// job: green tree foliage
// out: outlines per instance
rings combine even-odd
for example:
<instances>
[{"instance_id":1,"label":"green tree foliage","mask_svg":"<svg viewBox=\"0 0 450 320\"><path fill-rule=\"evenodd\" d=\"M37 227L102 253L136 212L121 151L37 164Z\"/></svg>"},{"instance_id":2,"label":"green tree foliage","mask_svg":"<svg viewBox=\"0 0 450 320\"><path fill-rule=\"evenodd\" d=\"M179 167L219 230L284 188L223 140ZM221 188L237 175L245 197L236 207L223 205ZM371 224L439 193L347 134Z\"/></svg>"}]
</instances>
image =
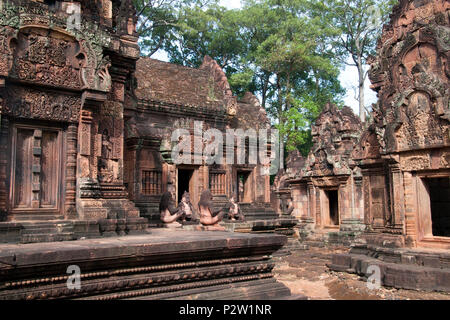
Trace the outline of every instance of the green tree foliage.
<instances>
[{"instance_id":1,"label":"green tree foliage","mask_svg":"<svg viewBox=\"0 0 450 320\"><path fill-rule=\"evenodd\" d=\"M243 25L244 33L249 37L246 42L249 46L247 59L255 68L255 81L259 95L263 97L263 104L275 121L275 125L280 131L285 140L286 148L290 151L310 143L310 127L311 123L321 111L326 102L330 101L341 104L344 92L338 81L339 69L338 59L334 59L335 53L330 45L333 29L324 28L318 19L311 18L308 13L308 1L298 0L250 0L245 3L243 11Z\"/></svg>"},{"instance_id":2,"label":"green tree foliage","mask_svg":"<svg viewBox=\"0 0 450 320\"><path fill-rule=\"evenodd\" d=\"M144 55L151 56L159 50L164 48L165 44L173 39L183 27L182 21L187 8L195 8L202 9L209 5L217 2L217 0L134 0L134 4L136 8L138 19L137 31L140 37L140 44Z\"/></svg>"},{"instance_id":3,"label":"green tree foliage","mask_svg":"<svg viewBox=\"0 0 450 320\"><path fill-rule=\"evenodd\" d=\"M397 0L329 0L325 2L320 0L312 0L310 6L311 16L320 19L323 25L332 30L336 36L332 44L337 56L343 58L342 63L356 67L358 71L358 77L357 81L359 108L361 120L365 122L366 112L365 106L364 87L367 77L367 70L366 66L368 57L375 54L376 44L378 38L381 33L383 24L388 18L394 4L398 2Z\"/></svg>"},{"instance_id":4,"label":"green tree foliage","mask_svg":"<svg viewBox=\"0 0 450 320\"><path fill-rule=\"evenodd\" d=\"M281 132L288 152L297 148L306 155L311 145L310 127L327 102L333 102L341 106L345 92L338 81L340 69L350 54L354 60L364 65L368 55L373 52L377 32L368 31L365 11L370 3L379 3L383 13L388 11L390 0L329 0L326 4L318 0L242 0L242 8L231 10L221 7L216 0L135 0L140 14L138 30L142 37L141 43L144 53L150 56L159 49L165 50L171 62L193 67L200 65L205 55L211 56L225 70L234 93L240 95L250 91L259 97L263 106L268 112L274 124ZM345 23L354 25L356 29L345 30ZM363 52L357 53L358 46L364 48Z\"/></svg>"}]
</instances>

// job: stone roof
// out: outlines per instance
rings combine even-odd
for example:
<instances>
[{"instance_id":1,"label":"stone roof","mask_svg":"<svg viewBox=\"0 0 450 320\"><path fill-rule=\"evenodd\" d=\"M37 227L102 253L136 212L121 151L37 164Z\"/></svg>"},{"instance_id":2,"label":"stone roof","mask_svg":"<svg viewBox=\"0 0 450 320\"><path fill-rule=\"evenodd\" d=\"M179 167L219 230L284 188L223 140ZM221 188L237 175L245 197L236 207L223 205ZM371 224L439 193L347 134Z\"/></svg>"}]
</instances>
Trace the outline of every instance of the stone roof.
<instances>
[{"instance_id":1,"label":"stone roof","mask_svg":"<svg viewBox=\"0 0 450 320\"><path fill-rule=\"evenodd\" d=\"M261 105L257 97L253 94L247 91L244 96L237 102L236 106L236 110L235 114L230 123L232 128L253 129L257 130L262 129L270 129L270 121L265 110Z\"/></svg>"},{"instance_id":2,"label":"stone roof","mask_svg":"<svg viewBox=\"0 0 450 320\"><path fill-rule=\"evenodd\" d=\"M149 101L173 104L184 106L213 107L220 108L225 107L224 98L224 92L220 85L215 79L214 73L211 72L211 68L202 66L198 69L183 66L143 57L137 61L136 72L137 87L135 93L138 100L143 101Z\"/></svg>"}]
</instances>

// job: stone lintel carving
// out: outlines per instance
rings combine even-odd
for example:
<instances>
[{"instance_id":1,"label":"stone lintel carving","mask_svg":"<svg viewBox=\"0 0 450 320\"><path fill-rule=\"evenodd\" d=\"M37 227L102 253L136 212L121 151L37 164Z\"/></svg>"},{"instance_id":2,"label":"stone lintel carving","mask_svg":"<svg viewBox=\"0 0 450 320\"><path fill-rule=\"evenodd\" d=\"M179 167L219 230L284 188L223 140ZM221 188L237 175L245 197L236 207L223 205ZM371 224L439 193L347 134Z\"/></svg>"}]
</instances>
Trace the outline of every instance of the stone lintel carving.
<instances>
[{"instance_id":1,"label":"stone lintel carving","mask_svg":"<svg viewBox=\"0 0 450 320\"><path fill-rule=\"evenodd\" d=\"M83 109L86 108L99 108L106 100L107 102L107 97L106 93L99 91L89 90L85 90L82 95L82 103Z\"/></svg>"},{"instance_id":2,"label":"stone lintel carving","mask_svg":"<svg viewBox=\"0 0 450 320\"><path fill-rule=\"evenodd\" d=\"M29 87L14 85L8 85L5 90L5 104L3 114L16 118L43 120L51 120L67 122L78 122L81 105L81 100L78 95L70 94L59 94L52 91L40 90Z\"/></svg>"}]
</instances>

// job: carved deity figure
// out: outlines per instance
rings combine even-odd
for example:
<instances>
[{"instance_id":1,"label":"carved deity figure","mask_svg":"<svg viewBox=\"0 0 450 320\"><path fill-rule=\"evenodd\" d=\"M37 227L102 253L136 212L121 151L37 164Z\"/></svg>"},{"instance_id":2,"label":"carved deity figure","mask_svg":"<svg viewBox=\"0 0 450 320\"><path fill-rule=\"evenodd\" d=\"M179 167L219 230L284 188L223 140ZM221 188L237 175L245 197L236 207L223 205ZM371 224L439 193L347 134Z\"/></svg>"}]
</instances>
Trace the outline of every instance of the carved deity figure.
<instances>
[{"instance_id":1,"label":"carved deity figure","mask_svg":"<svg viewBox=\"0 0 450 320\"><path fill-rule=\"evenodd\" d=\"M183 215L182 216L182 220L180 220L184 222L189 221L195 222L199 220L195 212L190 200L190 196L189 192L185 191L179 204L178 208L182 211Z\"/></svg>"},{"instance_id":2,"label":"carved deity figure","mask_svg":"<svg viewBox=\"0 0 450 320\"><path fill-rule=\"evenodd\" d=\"M112 153L113 145L109 137L108 130L106 129L102 132L101 139L101 156L98 162L99 177L100 181L105 182L113 182L114 178L114 170L111 158L112 158Z\"/></svg>"},{"instance_id":3,"label":"carved deity figure","mask_svg":"<svg viewBox=\"0 0 450 320\"><path fill-rule=\"evenodd\" d=\"M107 159L111 159L112 151L112 144L109 138L109 137L107 129L105 129L102 134L102 148L101 155L102 153L102 158Z\"/></svg>"},{"instance_id":4,"label":"carved deity figure","mask_svg":"<svg viewBox=\"0 0 450 320\"><path fill-rule=\"evenodd\" d=\"M167 225L165 226L172 227L181 227L182 225L176 221L183 218L184 213L180 209L173 206L173 198L171 192L166 192L162 195L159 207L161 221Z\"/></svg>"},{"instance_id":5,"label":"carved deity figure","mask_svg":"<svg viewBox=\"0 0 450 320\"><path fill-rule=\"evenodd\" d=\"M223 218L225 211L221 209L214 211L212 211L212 204L213 196L210 190L206 190L202 192L201 197L199 203L200 223L208 228L208 230L217 230L222 231L226 229L218 224Z\"/></svg>"},{"instance_id":6,"label":"carved deity figure","mask_svg":"<svg viewBox=\"0 0 450 320\"><path fill-rule=\"evenodd\" d=\"M239 220L239 221L243 221L245 220L244 216L241 211L238 203L235 202L235 196L232 196L230 199L230 207L228 215L229 215L230 220L234 221Z\"/></svg>"},{"instance_id":7,"label":"carved deity figure","mask_svg":"<svg viewBox=\"0 0 450 320\"><path fill-rule=\"evenodd\" d=\"M242 203L242 199L244 199L244 182L242 177L237 178L239 179L239 198Z\"/></svg>"},{"instance_id":8,"label":"carved deity figure","mask_svg":"<svg viewBox=\"0 0 450 320\"><path fill-rule=\"evenodd\" d=\"M287 209L285 213L285 215L290 215L292 214L294 210L294 206L292 200L293 199L288 199L287 205Z\"/></svg>"}]
</instances>

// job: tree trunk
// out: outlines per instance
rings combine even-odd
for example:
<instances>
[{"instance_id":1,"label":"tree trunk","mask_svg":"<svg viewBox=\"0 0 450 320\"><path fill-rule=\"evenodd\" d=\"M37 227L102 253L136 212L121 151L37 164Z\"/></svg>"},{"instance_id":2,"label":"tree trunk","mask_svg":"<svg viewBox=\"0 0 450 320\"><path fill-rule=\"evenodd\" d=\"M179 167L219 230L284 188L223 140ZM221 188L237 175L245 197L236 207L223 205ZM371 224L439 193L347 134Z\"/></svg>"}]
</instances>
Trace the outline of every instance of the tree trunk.
<instances>
[{"instance_id":1,"label":"tree trunk","mask_svg":"<svg viewBox=\"0 0 450 320\"><path fill-rule=\"evenodd\" d=\"M279 123L280 125L284 125L284 120L282 115L283 113L283 101L282 96L281 81L279 76L277 73L277 78L276 82L278 98L278 111Z\"/></svg>"},{"instance_id":2,"label":"tree trunk","mask_svg":"<svg viewBox=\"0 0 450 320\"><path fill-rule=\"evenodd\" d=\"M290 76L290 72L288 72L286 78L286 106L285 111L289 111L289 110L291 107L291 91Z\"/></svg>"},{"instance_id":3,"label":"tree trunk","mask_svg":"<svg viewBox=\"0 0 450 320\"><path fill-rule=\"evenodd\" d=\"M263 75L262 77L261 75L261 81L263 82L262 93L262 106L265 110L266 108L267 93L270 79L269 78L267 75Z\"/></svg>"},{"instance_id":4,"label":"tree trunk","mask_svg":"<svg viewBox=\"0 0 450 320\"><path fill-rule=\"evenodd\" d=\"M364 87L365 79L364 75L364 71L361 58L360 57L358 58L357 69L358 67L359 84L358 88L359 92L359 99L358 97L359 103L359 113L361 121L363 124L365 121L366 116L365 109L365 104Z\"/></svg>"}]
</instances>

